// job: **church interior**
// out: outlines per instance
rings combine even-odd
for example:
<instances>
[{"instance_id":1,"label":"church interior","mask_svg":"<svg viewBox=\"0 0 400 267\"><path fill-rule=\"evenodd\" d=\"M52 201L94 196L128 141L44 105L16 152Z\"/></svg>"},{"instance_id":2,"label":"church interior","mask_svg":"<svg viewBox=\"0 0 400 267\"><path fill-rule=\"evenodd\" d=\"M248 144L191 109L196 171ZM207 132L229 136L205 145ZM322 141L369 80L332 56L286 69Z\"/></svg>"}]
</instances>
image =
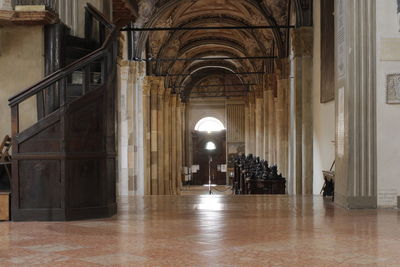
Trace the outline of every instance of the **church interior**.
<instances>
[{"instance_id":1,"label":"church interior","mask_svg":"<svg viewBox=\"0 0 400 267\"><path fill-rule=\"evenodd\" d=\"M400 11L400 0L40 0L0 0L0 266L340 266L398 266L400 189L400 142L394 142L400 130Z\"/></svg>"}]
</instances>

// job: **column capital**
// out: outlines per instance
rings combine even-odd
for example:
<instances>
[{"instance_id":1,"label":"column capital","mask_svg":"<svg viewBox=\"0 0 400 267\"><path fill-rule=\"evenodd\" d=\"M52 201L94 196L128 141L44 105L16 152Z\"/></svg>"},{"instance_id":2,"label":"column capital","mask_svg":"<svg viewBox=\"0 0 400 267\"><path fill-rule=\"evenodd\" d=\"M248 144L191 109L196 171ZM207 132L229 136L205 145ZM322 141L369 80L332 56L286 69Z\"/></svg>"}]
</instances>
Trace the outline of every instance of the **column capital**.
<instances>
[{"instance_id":1,"label":"column capital","mask_svg":"<svg viewBox=\"0 0 400 267\"><path fill-rule=\"evenodd\" d=\"M143 95L145 96L149 96L151 91L151 82L150 78L152 78L147 76L145 78L144 76L142 91L143 89Z\"/></svg>"},{"instance_id":2,"label":"column capital","mask_svg":"<svg viewBox=\"0 0 400 267\"><path fill-rule=\"evenodd\" d=\"M290 73L290 63L289 58L280 58L282 59L277 59L275 60L276 72L276 78L279 80L285 79L289 79Z\"/></svg>"},{"instance_id":3,"label":"column capital","mask_svg":"<svg viewBox=\"0 0 400 267\"><path fill-rule=\"evenodd\" d=\"M168 102L171 100L169 99L173 96L171 95L172 89L170 88L166 88L165 91L165 101Z\"/></svg>"},{"instance_id":4,"label":"column capital","mask_svg":"<svg viewBox=\"0 0 400 267\"><path fill-rule=\"evenodd\" d=\"M292 49L295 57L308 56L312 56L313 54L313 27L299 27L301 28L292 29L291 33L292 43Z\"/></svg>"},{"instance_id":5,"label":"column capital","mask_svg":"<svg viewBox=\"0 0 400 267\"><path fill-rule=\"evenodd\" d=\"M255 104L255 99L256 95L255 92L249 92L248 95L248 103L251 104Z\"/></svg>"}]
</instances>

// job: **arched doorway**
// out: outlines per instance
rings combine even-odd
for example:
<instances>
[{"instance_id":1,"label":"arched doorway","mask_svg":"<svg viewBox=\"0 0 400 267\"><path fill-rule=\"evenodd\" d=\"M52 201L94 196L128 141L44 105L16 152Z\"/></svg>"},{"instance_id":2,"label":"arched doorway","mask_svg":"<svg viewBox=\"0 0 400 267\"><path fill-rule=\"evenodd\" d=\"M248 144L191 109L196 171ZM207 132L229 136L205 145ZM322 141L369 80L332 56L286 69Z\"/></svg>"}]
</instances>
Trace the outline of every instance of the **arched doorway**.
<instances>
[{"instance_id":1,"label":"arched doorway","mask_svg":"<svg viewBox=\"0 0 400 267\"><path fill-rule=\"evenodd\" d=\"M192 184L197 185L203 185L209 183L209 175L211 175L211 183L219 185L226 185L226 172L224 166L226 163L226 132L225 127L221 121L213 117L205 117L198 121L192 133L193 155L193 166L196 166L193 175Z\"/></svg>"}]
</instances>

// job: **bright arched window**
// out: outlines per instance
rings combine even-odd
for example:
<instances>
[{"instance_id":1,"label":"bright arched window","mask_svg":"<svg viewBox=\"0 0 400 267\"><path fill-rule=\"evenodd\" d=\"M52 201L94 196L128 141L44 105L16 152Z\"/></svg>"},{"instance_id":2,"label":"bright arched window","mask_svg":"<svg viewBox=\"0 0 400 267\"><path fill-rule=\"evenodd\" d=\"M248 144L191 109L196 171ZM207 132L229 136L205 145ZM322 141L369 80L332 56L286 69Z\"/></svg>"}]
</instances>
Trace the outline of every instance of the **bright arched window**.
<instances>
[{"instance_id":1,"label":"bright arched window","mask_svg":"<svg viewBox=\"0 0 400 267\"><path fill-rule=\"evenodd\" d=\"M199 120L195 127L196 132L197 131L204 132L216 132L220 131L225 130L225 128L222 122L219 120L215 118L211 117L206 117L200 120Z\"/></svg>"}]
</instances>

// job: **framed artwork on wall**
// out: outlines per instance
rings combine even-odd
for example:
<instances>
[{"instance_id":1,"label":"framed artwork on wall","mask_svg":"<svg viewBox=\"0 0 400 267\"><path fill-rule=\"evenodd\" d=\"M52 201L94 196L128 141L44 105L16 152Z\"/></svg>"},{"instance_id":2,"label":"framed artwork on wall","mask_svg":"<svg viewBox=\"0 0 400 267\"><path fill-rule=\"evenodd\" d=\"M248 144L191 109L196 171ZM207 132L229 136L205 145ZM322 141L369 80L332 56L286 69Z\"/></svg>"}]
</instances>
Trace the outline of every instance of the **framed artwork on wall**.
<instances>
[{"instance_id":1,"label":"framed artwork on wall","mask_svg":"<svg viewBox=\"0 0 400 267\"><path fill-rule=\"evenodd\" d=\"M400 31L400 0L397 0L397 12L399 27L399 33Z\"/></svg>"},{"instance_id":2,"label":"framed artwork on wall","mask_svg":"<svg viewBox=\"0 0 400 267\"><path fill-rule=\"evenodd\" d=\"M387 103L390 104L400 104L400 73L391 73L386 75L386 83L387 99Z\"/></svg>"}]
</instances>

